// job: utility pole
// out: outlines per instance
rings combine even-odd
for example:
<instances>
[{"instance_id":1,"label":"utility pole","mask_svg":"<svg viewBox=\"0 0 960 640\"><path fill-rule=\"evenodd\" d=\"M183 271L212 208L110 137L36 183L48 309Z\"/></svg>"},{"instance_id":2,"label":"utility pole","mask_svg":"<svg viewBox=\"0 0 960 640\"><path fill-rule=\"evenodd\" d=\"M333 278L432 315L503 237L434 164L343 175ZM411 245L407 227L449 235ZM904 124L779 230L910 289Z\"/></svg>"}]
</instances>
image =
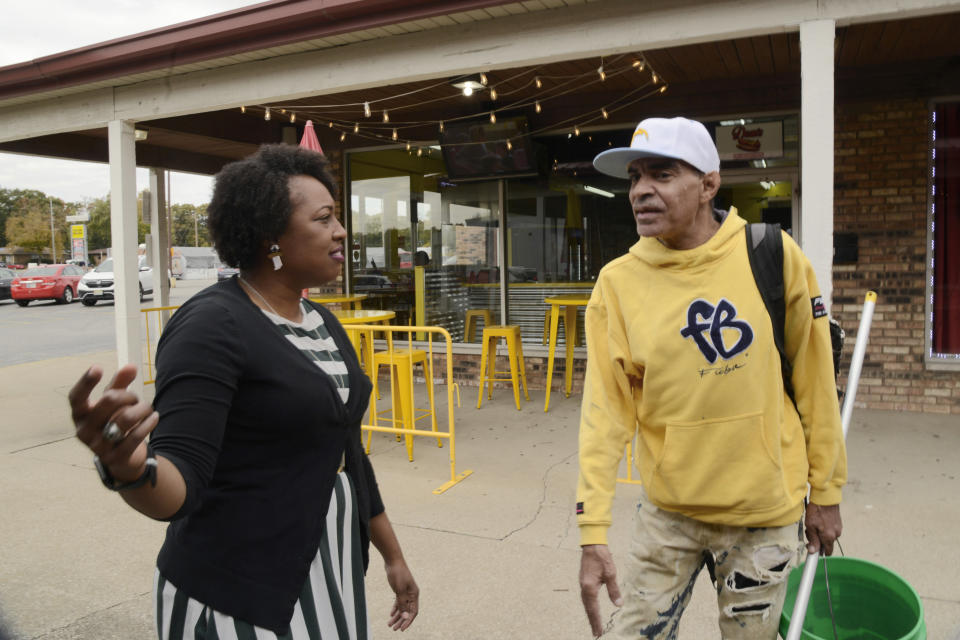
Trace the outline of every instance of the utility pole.
<instances>
[{"instance_id":1,"label":"utility pole","mask_svg":"<svg viewBox=\"0 0 960 640\"><path fill-rule=\"evenodd\" d=\"M53 264L57 263L56 259L55 242L54 220L53 215L52 201L52 197L48 196L49 208L50 219L51 233L51 259Z\"/></svg>"},{"instance_id":2,"label":"utility pole","mask_svg":"<svg viewBox=\"0 0 960 640\"><path fill-rule=\"evenodd\" d=\"M195 247L199 247L198 234L198 212L195 207Z\"/></svg>"}]
</instances>

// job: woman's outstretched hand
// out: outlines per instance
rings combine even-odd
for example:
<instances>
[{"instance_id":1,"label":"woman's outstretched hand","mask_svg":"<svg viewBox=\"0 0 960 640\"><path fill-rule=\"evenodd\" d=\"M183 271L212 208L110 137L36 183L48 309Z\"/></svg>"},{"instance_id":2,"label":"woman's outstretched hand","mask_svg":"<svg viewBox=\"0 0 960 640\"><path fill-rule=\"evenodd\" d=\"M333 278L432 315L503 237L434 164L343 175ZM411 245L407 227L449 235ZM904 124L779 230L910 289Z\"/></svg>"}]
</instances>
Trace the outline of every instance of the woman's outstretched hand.
<instances>
[{"instance_id":1,"label":"woman's outstretched hand","mask_svg":"<svg viewBox=\"0 0 960 640\"><path fill-rule=\"evenodd\" d=\"M116 480L123 482L133 481L143 473L147 459L146 437L157 425L159 417L149 402L144 401L126 388L136 379L137 370L135 365L127 365L119 369L98 400L91 401L91 394L103 375L103 370L95 366L86 371L72 388L68 395L77 436L105 465ZM111 430L115 435L111 439Z\"/></svg>"},{"instance_id":2,"label":"woman's outstretched hand","mask_svg":"<svg viewBox=\"0 0 960 640\"><path fill-rule=\"evenodd\" d=\"M390 615L388 626L395 630L404 631L412 624L418 613L419 599L419 589L405 561L401 560L385 564L388 583L396 596Z\"/></svg>"}]
</instances>

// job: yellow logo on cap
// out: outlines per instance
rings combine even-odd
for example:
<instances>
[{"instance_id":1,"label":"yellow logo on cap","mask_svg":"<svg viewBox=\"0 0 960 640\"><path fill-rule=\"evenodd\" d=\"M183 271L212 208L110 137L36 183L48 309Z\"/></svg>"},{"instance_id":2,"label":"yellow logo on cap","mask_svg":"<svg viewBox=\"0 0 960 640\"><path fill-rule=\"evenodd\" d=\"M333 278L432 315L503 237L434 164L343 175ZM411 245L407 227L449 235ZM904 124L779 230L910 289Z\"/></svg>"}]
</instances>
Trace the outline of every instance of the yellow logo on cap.
<instances>
[{"instance_id":1,"label":"yellow logo on cap","mask_svg":"<svg viewBox=\"0 0 960 640\"><path fill-rule=\"evenodd\" d=\"M633 135L632 139L631 140L631 145L632 145L637 136L641 135L642 134L649 142L649 137L648 133L645 129L639 128L638 128Z\"/></svg>"}]
</instances>

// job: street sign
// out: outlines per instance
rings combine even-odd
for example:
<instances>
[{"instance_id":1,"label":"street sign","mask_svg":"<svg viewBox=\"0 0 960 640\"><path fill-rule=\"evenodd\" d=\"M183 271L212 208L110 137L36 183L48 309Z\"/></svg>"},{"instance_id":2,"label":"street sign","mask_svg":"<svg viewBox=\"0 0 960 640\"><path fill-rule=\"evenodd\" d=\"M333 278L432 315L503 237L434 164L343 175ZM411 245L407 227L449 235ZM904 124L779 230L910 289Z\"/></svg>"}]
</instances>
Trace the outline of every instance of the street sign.
<instances>
[{"instance_id":1,"label":"street sign","mask_svg":"<svg viewBox=\"0 0 960 640\"><path fill-rule=\"evenodd\" d=\"M79 213L74 215L70 215L65 218L67 222L88 222L90 218L89 213L83 212L85 213Z\"/></svg>"}]
</instances>

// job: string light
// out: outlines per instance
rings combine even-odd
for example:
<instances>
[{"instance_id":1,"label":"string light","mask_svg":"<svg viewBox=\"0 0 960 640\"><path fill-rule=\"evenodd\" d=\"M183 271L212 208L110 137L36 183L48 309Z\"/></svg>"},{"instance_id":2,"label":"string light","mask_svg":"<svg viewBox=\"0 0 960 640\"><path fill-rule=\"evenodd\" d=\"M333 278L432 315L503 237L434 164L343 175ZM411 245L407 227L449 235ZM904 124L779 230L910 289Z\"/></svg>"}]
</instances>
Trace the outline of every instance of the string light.
<instances>
[{"instance_id":1,"label":"string light","mask_svg":"<svg viewBox=\"0 0 960 640\"><path fill-rule=\"evenodd\" d=\"M513 146L510 140L511 139L507 139L506 144L508 150L512 150Z\"/></svg>"},{"instance_id":2,"label":"string light","mask_svg":"<svg viewBox=\"0 0 960 640\"><path fill-rule=\"evenodd\" d=\"M398 138L397 130L395 127L392 131L392 138L395 142Z\"/></svg>"},{"instance_id":3,"label":"string light","mask_svg":"<svg viewBox=\"0 0 960 640\"><path fill-rule=\"evenodd\" d=\"M540 112L541 114L542 109L541 105L539 101L536 101L535 104L535 112L539 114Z\"/></svg>"},{"instance_id":4,"label":"string light","mask_svg":"<svg viewBox=\"0 0 960 640\"><path fill-rule=\"evenodd\" d=\"M661 94L665 93L667 89L668 85L664 84L664 85L660 87L659 92Z\"/></svg>"},{"instance_id":5,"label":"string light","mask_svg":"<svg viewBox=\"0 0 960 640\"><path fill-rule=\"evenodd\" d=\"M605 81L606 77L606 75L602 63L597 70L601 81Z\"/></svg>"},{"instance_id":6,"label":"string light","mask_svg":"<svg viewBox=\"0 0 960 640\"><path fill-rule=\"evenodd\" d=\"M418 157L421 157L423 152L423 151L422 147L418 147L417 154Z\"/></svg>"},{"instance_id":7,"label":"string light","mask_svg":"<svg viewBox=\"0 0 960 640\"><path fill-rule=\"evenodd\" d=\"M495 124L496 122L496 117L495 112L490 111L490 120L491 124Z\"/></svg>"},{"instance_id":8,"label":"string light","mask_svg":"<svg viewBox=\"0 0 960 640\"><path fill-rule=\"evenodd\" d=\"M542 82L539 77L540 76L536 76L534 79L535 85L537 89L543 88L542 87Z\"/></svg>"},{"instance_id":9,"label":"string light","mask_svg":"<svg viewBox=\"0 0 960 640\"><path fill-rule=\"evenodd\" d=\"M245 114L246 112L246 107L243 105L241 105L240 110L242 114Z\"/></svg>"},{"instance_id":10,"label":"string light","mask_svg":"<svg viewBox=\"0 0 960 640\"><path fill-rule=\"evenodd\" d=\"M496 89L491 87L490 92L490 96L491 100L497 100L497 94L498 96Z\"/></svg>"},{"instance_id":11,"label":"string light","mask_svg":"<svg viewBox=\"0 0 960 640\"><path fill-rule=\"evenodd\" d=\"M465 97L469 97L472 96L473 92L474 91L472 86L468 85L467 85L463 88L462 92Z\"/></svg>"},{"instance_id":12,"label":"string light","mask_svg":"<svg viewBox=\"0 0 960 640\"><path fill-rule=\"evenodd\" d=\"M658 74L657 76L656 72L652 72L652 81L655 85L656 84L659 82Z\"/></svg>"},{"instance_id":13,"label":"string light","mask_svg":"<svg viewBox=\"0 0 960 640\"><path fill-rule=\"evenodd\" d=\"M409 152L411 149L411 145L408 141L406 144L406 150Z\"/></svg>"},{"instance_id":14,"label":"string light","mask_svg":"<svg viewBox=\"0 0 960 640\"><path fill-rule=\"evenodd\" d=\"M291 112L290 115L290 123L295 123L296 119L296 115L295 112Z\"/></svg>"},{"instance_id":15,"label":"string light","mask_svg":"<svg viewBox=\"0 0 960 640\"><path fill-rule=\"evenodd\" d=\"M371 111L369 103L365 101L363 105L363 108L364 116L369 118L371 115Z\"/></svg>"},{"instance_id":16,"label":"string light","mask_svg":"<svg viewBox=\"0 0 960 640\"><path fill-rule=\"evenodd\" d=\"M265 111L264 116L264 120L266 121L270 121L271 119L271 113L269 108L266 108Z\"/></svg>"},{"instance_id":17,"label":"string light","mask_svg":"<svg viewBox=\"0 0 960 640\"><path fill-rule=\"evenodd\" d=\"M355 123L354 126L354 130L353 128L354 133L358 133L359 132L359 128L358 123Z\"/></svg>"},{"instance_id":18,"label":"string light","mask_svg":"<svg viewBox=\"0 0 960 640\"><path fill-rule=\"evenodd\" d=\"M389 121L389 117L388 113L386 109L384 109L383 114L383 121L384 123L388 123Z\"/></svg>"},{"instance_id":19,"label":"string light","mask_svg":"<svg viewBox=\"0 0 960 640\"><path fill-rule=\"evenodd\" d=\"M641 60L635 60L632 64L632 66L638 70L640 72L644 71L645 67L645 62Z\"/></svg>"},{"instance_id":20,"label":"string light","mask_svg":"<svg viewBox=\"0 0 960 640\"><path fill-rule=\"evenodd\" d=\"M604 119L608 119L609 117L609 115L606 109L605 108L601 108L601 112L602 116Z\"/></svg>"},{"instance_id":21,"label":"string light","mask_svg":"<svg viewBox=\"0 0 960 640\"><path fill-rule=\"evenodd\" d=\"M340 142L344 142L346 138L346 134L347 133L343 132L340 137Z\"/></svg>"},{"instance_id":22,"label":"string light","mask_svg":"<svg viewBox=\"0 0 960 640\"><path fill-rule=\"evenodd\" d=\"M333 121L329 121L328 123L328 127L331 128L333 128L334 124Z\"/></svg>"},{"instance_id":23,"label":"string light","mask_svg":"<svg viewBox=\"0 0 960 640\"><path fill-rule=\"evenodd\" d=\"M485 86L487 86L488 82L488 78L487 78L486 74L481 72L480 75L480 83Z\"/></svg>"},{"instance_id":24,"label":"string light","mask_svg":"<svg viewBox=\"0 0 960 640\"><path fill-rule=\"evenodd\" d=\"M579 136L580 135L580 131L577 125L574 128L574 132L575 136Z\"/></svg>"},{"instance_id":25,"label":"string light","mask_svg":"<svg viewBox=\"0 0 960 640\"><path fill-rule=\"evenodd\" d=\"M280 113L285 115L286 113L286 109L282 109L281 108Z\"/></svg>"},{"instance_id":26,"label":"string light","mask_svg":"<svg viewBox=\"0 0 960 640\"><path fill-rule=\"evenodd\" d=\"M439 132L442 133L444 132L444 124L443 120L440 120L439 123Z\"/></svg>"}]
</instances>

